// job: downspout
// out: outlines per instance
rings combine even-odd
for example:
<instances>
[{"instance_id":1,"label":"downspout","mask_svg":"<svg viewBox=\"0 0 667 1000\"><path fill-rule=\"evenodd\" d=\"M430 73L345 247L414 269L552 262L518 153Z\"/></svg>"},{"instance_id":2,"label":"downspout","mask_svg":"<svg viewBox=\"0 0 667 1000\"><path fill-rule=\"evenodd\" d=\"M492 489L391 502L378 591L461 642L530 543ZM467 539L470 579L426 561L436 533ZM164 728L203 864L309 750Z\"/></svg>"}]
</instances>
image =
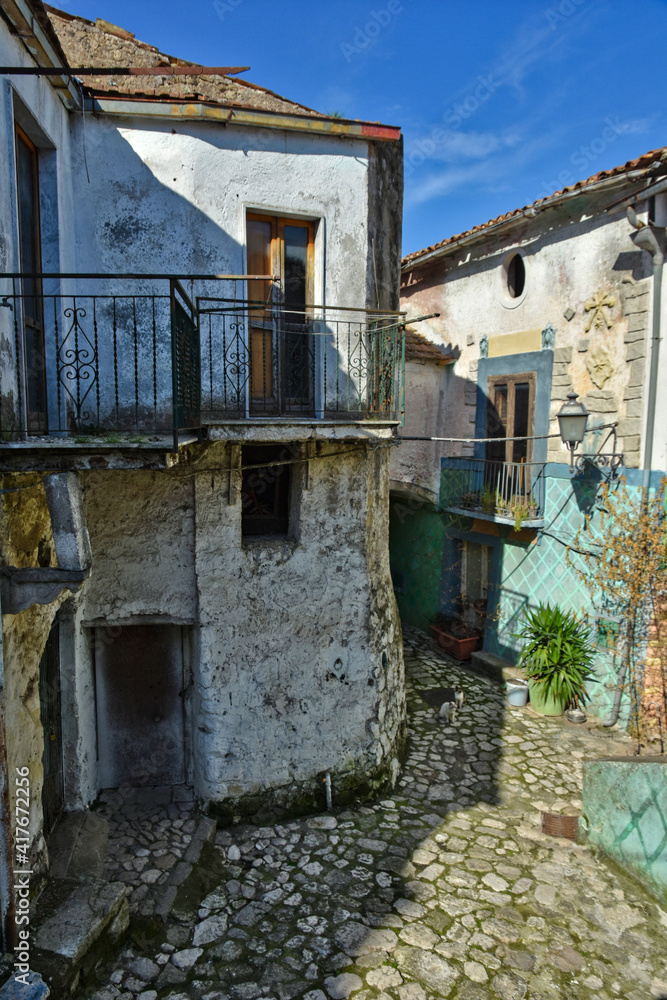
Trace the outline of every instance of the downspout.
<instances>
[{"instance_id":1,"label":"downspout","mask_svg":"<svg viewBox=\"0 0 667 1000\"><path fill-rule=\"evenodd\" d=\"M635 245L649 252L653 259L653 315L651 353L647 407L647 418L645 438L642 482L643 504L648 504L655 424L655 415L657 391L661 324L661 300L664 254L655 233L653 223L641 224L632 209L628 209L629 222L637 229L630 237ZM625 653L619 675L610 719L602 724L606 727L612 727L618 720L623 690L631 653L629 646Z\"/></svg>"}]
</instances>

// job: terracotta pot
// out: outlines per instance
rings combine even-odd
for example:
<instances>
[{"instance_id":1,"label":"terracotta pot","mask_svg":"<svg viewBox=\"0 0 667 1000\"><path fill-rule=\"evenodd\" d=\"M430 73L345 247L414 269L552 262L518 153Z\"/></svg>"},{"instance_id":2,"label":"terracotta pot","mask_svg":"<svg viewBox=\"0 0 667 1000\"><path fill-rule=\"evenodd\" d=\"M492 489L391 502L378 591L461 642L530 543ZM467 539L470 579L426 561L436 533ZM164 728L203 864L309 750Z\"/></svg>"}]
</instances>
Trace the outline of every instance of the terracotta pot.
<instances>
[{"instance_id":1,"label":"terracotta pot","mask_svg":"<svg viewBox=\"0 0 667 1000\"><path fill-rule=\"evenodd\" d=\"M478 636L474 635L469 637L458 638L448 633L443 629L435 625L431 625L431 630L439 647L455 658L461 660L468 660L476 648L478 640Z\"/></svg>"}]
</instances>

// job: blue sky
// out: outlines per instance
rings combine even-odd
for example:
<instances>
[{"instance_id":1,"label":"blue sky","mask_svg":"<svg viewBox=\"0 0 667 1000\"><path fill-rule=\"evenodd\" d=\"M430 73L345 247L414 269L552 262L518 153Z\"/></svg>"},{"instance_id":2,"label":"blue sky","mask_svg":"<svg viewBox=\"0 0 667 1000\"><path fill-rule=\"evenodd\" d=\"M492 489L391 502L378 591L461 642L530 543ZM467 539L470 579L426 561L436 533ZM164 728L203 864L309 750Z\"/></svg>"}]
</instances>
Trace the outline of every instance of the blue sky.
<instances>
[{"instance_id":1,"label":"blue sky","mask_svg":"<svg viewBox=\"0 0 667 1000\"><path fill-rule=\"evenodd\" d=\"M403 244L404 253L424 247L580 179L667 144L667 80L661 58L667 36L667 0L467 0L326 0L122 0L60 0L61 9L93 19L101 17L134 32L137 37L169 53L210 65L250 65L245 78L319 110L403 127L406 169Z\"/></svg>"}]
</instances>

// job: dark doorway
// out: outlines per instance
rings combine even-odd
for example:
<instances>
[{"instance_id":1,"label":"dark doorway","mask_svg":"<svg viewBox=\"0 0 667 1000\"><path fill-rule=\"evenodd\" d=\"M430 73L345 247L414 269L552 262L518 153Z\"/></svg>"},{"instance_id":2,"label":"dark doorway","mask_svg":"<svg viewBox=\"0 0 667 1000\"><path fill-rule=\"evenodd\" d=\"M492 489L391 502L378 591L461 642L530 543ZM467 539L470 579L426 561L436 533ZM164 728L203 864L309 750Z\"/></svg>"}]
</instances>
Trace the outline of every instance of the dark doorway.
<instances>
[{"instance_id":1,"label":"dark doorway","mask_svg":"<svg viewBox=\"0 0 667 1000\"><path fill-rule=\"evenodd\" d=\"M57 618L52 627L40 662L39 679L40 714L44 737L42 803L44 822L44 835L48 837L55 827L62 812L64 801L63 758L61 712L60 655L59 651L60 639L59 624Z\"/></svg>"},{"instance_id":2,"label":"dark doorway","mask_svg":"<svg viewBox=\"0 0 667 1000\"><path fill-rule=\"evenodd\" d=\"M22 278L22 301L27 424L28 433L39 435L48 433L43 310L41 279L35 276ZM37 149L25 133L16 125L16 153L20 258L21 270L24 274L37 275L42 270L41 256L39 205L38 158Z\"/></svg>"},{"instance_id":3,"label":"dark doorway","mask_svg":"<svg viewBox=\"0 0 667 1000\"><path fill-rule=\"evenodd\" d=\"M98 781L100 789L114 788L124 785L134 787L185 783L185 720L184 701L185 691L181 626L172 625L130 625L95 629L95 666L97 713Z\"/></svg>"}]
</instances>

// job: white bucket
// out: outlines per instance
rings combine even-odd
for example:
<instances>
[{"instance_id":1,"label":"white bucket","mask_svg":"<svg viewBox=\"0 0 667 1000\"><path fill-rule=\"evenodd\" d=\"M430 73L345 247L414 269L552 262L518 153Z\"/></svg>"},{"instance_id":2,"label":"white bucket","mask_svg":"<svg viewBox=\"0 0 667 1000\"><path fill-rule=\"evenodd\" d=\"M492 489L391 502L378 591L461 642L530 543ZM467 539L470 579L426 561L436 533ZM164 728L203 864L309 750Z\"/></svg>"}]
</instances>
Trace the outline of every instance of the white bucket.
<instances>
[{"instance_id":1,"label":"white bucket","mask_svg":"<svg viewBox=\"0 0 667 1000\"><path fill-rule=\"evenodd\" d=\"M528 683L526 680L518 679L510 679L506 681L506 690L508 703L517 707L523 707L527 704L528 698Z\"/></svg>"}]
</instances>

